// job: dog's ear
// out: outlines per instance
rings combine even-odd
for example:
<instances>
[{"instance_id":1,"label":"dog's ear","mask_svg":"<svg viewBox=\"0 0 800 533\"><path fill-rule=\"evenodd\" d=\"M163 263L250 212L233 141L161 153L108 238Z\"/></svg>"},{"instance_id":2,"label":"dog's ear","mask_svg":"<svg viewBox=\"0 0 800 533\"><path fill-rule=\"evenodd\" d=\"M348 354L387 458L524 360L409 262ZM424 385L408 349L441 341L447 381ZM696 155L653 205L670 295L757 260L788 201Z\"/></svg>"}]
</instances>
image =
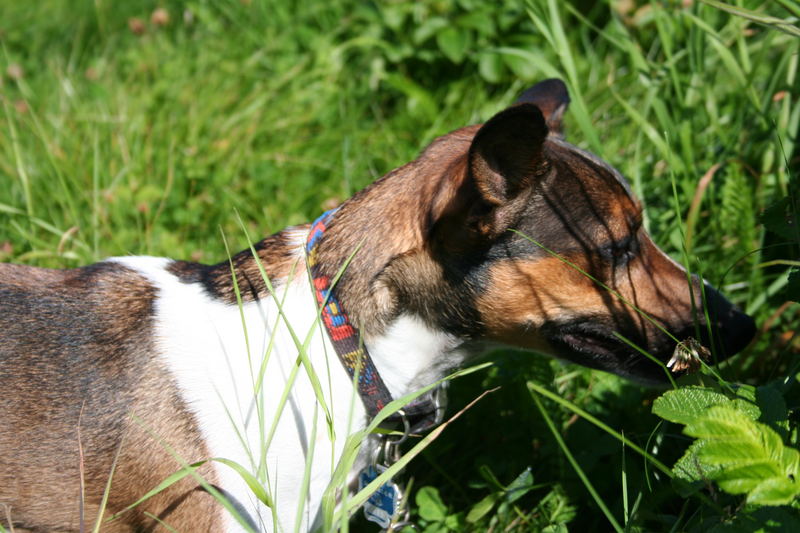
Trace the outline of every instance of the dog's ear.
<instances>
[{"instance_id":1,"label":"dog's ear","mask_svg":"<svg viewBox=\"0 0 800 533\"><path fill-rule=\"evenodd\" d=\"M542 154L542 147L548 131L544 116L536 105L524 103L509 108L497 114L484 124L475 135L469 150L468 159L468 170L480 196L491 207L504 205L514 198L518 193L531 185L536 177L544 172L547 166Z\"/></svg>"},{"instance_id":2,"label":"dog's ear","mask_svg":"<svg viewBox=\"0 0 800 533\"><path fill-rule=\"evenodd\" d=\"M570 102L569 94L566 86L562 80L554 78L542 81L527 90L516 100L515 104L534 104L541 110L551 135L555 135L559 137L563 136L562 121L562 117Z\"/></svg>"}]
</instances>

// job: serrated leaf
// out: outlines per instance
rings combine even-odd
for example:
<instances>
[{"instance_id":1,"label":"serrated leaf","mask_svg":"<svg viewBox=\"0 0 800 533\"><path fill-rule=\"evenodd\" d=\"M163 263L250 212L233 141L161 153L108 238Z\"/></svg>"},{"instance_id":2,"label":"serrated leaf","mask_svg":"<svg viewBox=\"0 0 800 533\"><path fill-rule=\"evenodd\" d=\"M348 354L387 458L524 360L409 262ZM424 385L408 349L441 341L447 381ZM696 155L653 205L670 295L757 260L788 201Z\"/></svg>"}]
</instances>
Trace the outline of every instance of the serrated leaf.
<instances>
[{"instance_id":1,"label":"serrated leaf","mask_svg":"<svg viewBox=\"0 0 800 533\"><path fill-rule=\"evenodd\" d=\"M752 420L758 420L761 416L761 411L757 404L752 401L738 398L733 400L731 405L737 410L741 412L745 415Z\"/></svg>"},{"instance_id":2,"label":"serrated leaf","mask_svg":"<svg viewBox=\"0 0 800 533\"><path fill-rule=\"evenodd\" d=\"M724 395L713 390L699 387L686 387L680 389L670 390L654 401L652 411L656 415L669 421L682 424L688 424L704 413L712 406L729 404L730 400Z\"/></svg>"},{"instance_id":3,"label":"serrated leaf","mask_svg":"<svg viewBox=\"0 0 800 533\"><path fill-rule=\"evenodd\" d=\"M781 477L781 474L772 462L766 461L750 464L732 468L726 468L715 474L715 481L727 492L734 494L742 494L753 490L765 480Z\"/></svg>"},{"instance_id":4,"label":"serrated leaf","mask_svg":"<svg viewBox=\"0 0 800 533\"><path fill-rule=\"evenodd\" d=\"M728 440L733 439L740 441L747 440L748 442L757 439L759 435L759 430L752 419L742 412L733 407L729 401L729 405L715 405L710 407L704 412L697 416L691 423L687 424L684 430L686 434L697 438L720 439Z\"/></svg>"},{"instance_id":5,"label":"serrated leaf","mask_svg":"<svg viewBox=\"0 0 800 533\"><path fill-rule=\"evenodd\" d=\"M765 505L779 505L792 500L800 491L800 485L794 482L800 463L800 452L783 444L780 435L767 425L755 421L732 405L714 405L685 427L684 433L699 439L690 448L697 464L708 465L718 465L718 469L700 473L718 484L721 489L732 494L747 494L750 502ZM682 470L686 468L686 459L682 458L675 466L677 475L680 462ZM692 473L690 469L687 478L692 479Z\"/></svg>"},{"instance_id":6,"label":"serrated leaf","mask_svg":"<svg viewBox=\"0 0 800 533\"><path fill-rule=\"evenodd\" d=\"M787 477L776 477L774 478L766 479L749 493L747 499L748 503L760 505L783 505L791 503L797 496L800 491L800 487L797 482Z\"/></svg>"},{"instance_id":7,"label":"serrated leaf","mask_svg":"<svg viewBox=\"0 0 800 533\"><path fill-rule=\"evenodd\" d=\"M701 440L695 440L689 447L681 458L677 461L673 467L673 471L677 477L685 481L692 482L704 482L712 479L721 468L720 464L707 464L700 458L699 453L702 448L707 444L707 441Z\"/></svg>"},{"instance_id":8,"label":"serrated leaf","mask_svg":"<svg viewBox=\"0 0 800 533\"><path fill-rule=\"evenodd\" d=\"M756 464L767 460L762 453L763 449L757 442L733 438L721 440L702 439L705 445L699 452L699 456L705 463L714 464L728 465L729 467L741 465ZM777 463L776 459L769 457L769 464L776 465ZM776 466L771 475L777 475L779 471Z\"/></svg>"},{"instance_id":9,"label":"serrated leaf","mask_svg":"<svg viewBox=\"0 0 800 533\"><path fill-rule=\"evenodd\" d=\"M756 401L757 391L755 386L743 384L739 384L736 388L735 393L736 397L733 401L734 407L745 414L750 418L757 421L761 416L761 411Z\"/></svg>"},{"instance_id":10,"label":"serrated leaf","mask_svg":"<svg viewBox=\"0 0 800 533\"><path fill-rule=\"evenodd\" d=\"M784 466L785 471L789 476L798 477L798 472L800 472L800 452L794 448L788 447L784 447L781 461Z\"/></svg>"},{"instance_id":11,"label":"serrated leaf","mask_svg":"<svg viewBox=\"0 0 800 533\"><path fill-rule=\"evenodd\" d=\"M737 398L741 398L755 403L756 399L757 390L755 386L744 384L739 384L735 386L735 393Z\"/></svg>"}]
</instances>

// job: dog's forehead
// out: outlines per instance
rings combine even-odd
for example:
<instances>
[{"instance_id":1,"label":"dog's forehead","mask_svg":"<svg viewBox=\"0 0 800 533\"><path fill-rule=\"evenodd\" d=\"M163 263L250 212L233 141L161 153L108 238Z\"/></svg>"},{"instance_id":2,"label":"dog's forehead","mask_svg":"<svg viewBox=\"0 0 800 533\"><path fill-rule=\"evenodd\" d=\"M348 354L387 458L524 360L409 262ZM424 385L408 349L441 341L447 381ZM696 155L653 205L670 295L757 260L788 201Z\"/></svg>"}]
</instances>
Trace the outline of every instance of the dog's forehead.
<instances>
[{"instance_id":1,"label":"dog's forehead","mask_svg":"<svg viewBox=\"0 0 800 533\"><path fill-rule=\"evenodd\" d=\"M546 153L552 170L544 180L533 187L532 194L525 199L526 205L513 227L514 231L492 244L490 253L494 258L540 256L546 255L528 240L533 239L545 248L562 253L575 249L591 249L625 239L640 225L642 216L641 206L624 177L610 165L596 156L559 139L547 139Z\"/></svg>"},{"instance_id":2,"label":"dog's forehead","mask_svg":"<svg viewBox=\"0 0 800 533\"><path fill-rule=\"evenodd\" d=\"M635 196L628 182L618 170L602 159L590 152L582 149L558 137L551 137L547 140L560 148L588 161L594 165L605 170L615 178L623 187L626 193L632 198Z\"/></svg>"}]
</instances>

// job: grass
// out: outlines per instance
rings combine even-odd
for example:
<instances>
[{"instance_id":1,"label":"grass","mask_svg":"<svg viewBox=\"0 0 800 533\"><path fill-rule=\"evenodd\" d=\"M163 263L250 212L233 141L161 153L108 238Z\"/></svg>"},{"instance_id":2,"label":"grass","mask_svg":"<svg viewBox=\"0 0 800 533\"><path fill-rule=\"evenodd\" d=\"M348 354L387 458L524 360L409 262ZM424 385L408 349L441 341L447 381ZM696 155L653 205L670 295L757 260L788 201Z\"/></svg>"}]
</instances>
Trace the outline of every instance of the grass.
<instances>
[{"instance_id":1,"label":"grass","mask_svg":"<svg viewBox=\"0 0 800 533\"><path fill-rule=\"evenodd\" d=\"M568 140L597 153L622 171L646 205L647 226L657 243L757 317L760 328L757 343L719 371L728 380L760 384L798 372L800 308L788 270L797 266L800 237L783 215L797 213L800 107L796 2L739 1L719 10L718 2L596 2L541 0L496 5L470 0L371 3L342 0L296 4L274 0L79 2L0 2L0 260L65 268L120 254L149 254L216 262L227 257L220 229L232 250L246 248L248 235L265 235L291 224L309 221L389 170L411 159L438 134L489 117L538 79L557 75L569 82L574 103L566 117ZM640 388L613 377L515 352L495 353L492 369L454 381L451 396L455 411L483 391L502 385L453 423L405 469L414 480L413 517L425 530L608 530L611 526L580 479L585 473L598 497L624 530L663 531L734 527L742 500L711 492L716 504L680 497L664 474L577 412L587 412L669 466L679 457L689 440L649 412L657 392ZM527 383L546 388L579 411L537 395L550 418L544 419L533 404ZM511 498L507 486L529 469L535 482L523 496ZM561 432L564 448L551 436L546 419ZM563 457L570 449L576 470Z\"/></svg>"}]
</instances>

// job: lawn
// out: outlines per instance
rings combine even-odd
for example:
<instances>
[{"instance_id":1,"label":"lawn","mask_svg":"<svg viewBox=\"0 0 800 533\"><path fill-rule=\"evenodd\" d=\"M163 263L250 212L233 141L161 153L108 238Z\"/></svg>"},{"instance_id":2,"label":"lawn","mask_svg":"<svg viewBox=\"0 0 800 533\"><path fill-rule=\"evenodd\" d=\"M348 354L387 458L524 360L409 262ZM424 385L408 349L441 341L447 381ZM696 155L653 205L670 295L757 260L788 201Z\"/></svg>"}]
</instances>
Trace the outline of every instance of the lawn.
<instances>
[{"instance_id":1,"label":"lawn","mask_svg":"<svg viewBox=\"0 0 800 533\"><path fill-rule=\"evenodd\" d=\"M216 263L226 258L223 234L234 250L247 246L240 219L250 235L265 236L288 225L308 221L414 156L437 135L486 119L539 79L559 76L569 84L573 103L565 118L568 140L601 156L625 174L646 206L646 225L661 248L715 285L756 318L760 332L750 348L718 369L703 371L681 390L750 405L752 417L737 423L758 435L747 449L733 432L716 440L747 450L740 464L716 457L731 470L757 462L770 472L698 480L671 468L695 439L711 439L707 412L693 414L685 434L679 416L666 411L663 391L641 388L614 377L519 352L496 352L490 368L452 382L451 413L487 390L500 386L457 420L405 470L401 480L409 483L412 518L424 531L756 531L800 531L800 505L792 481L800 463L776 460L798 447L800 344L800 233L796 224L800 197L800 81L800 4L795 1L568 1L490 2L471 0L293 2L281 0L111 1L0 1L0 260L50 267L72 267L114 255L149 254ZM784 481L765 498L754 490L769 476ZM782 448L764 448L768 433L778 435ZM684 413L690 400L676 392L676 412ZM374 528L356 520L353 528L370 532Z\"/></svg>"}]
</instances>

